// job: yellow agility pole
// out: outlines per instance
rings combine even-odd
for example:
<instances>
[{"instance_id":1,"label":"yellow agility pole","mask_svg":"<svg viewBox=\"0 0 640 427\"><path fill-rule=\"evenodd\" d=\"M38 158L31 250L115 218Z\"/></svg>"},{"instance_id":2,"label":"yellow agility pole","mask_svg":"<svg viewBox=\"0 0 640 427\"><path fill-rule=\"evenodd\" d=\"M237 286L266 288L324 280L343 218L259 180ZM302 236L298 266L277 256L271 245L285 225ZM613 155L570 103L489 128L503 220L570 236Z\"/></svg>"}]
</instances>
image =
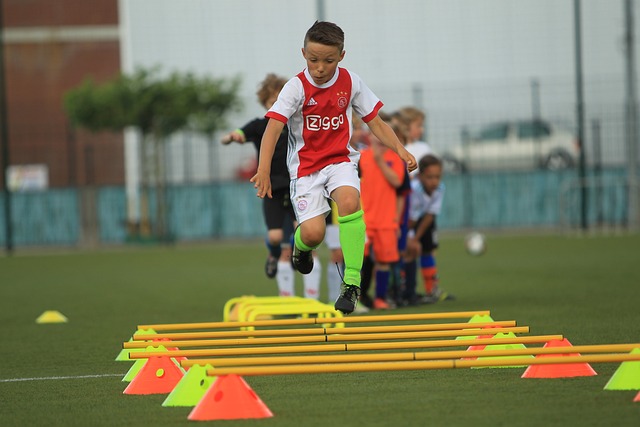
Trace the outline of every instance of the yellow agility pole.
<instances>
[{"instance_id":1,"label":"yellow agility pole","mask_svg":"<svg viewBox=\"0 0 640 427\"><path fill-rule=\"evenodd\" d=\"M529 333L529 326L516 327L494 328L489 329L473 328L457 330L377 333L361 334L344 334L340 335L324 334L309 336L298 336L282 337L223 339L200 340L160 341L151 342L145 341L130 341L122 343L124 349L144 348L151 346L169 345L180 348L187 347L243 346L250 345L283 344L322 342L382 340L416 339L425 338L435 338L457 336L492 335L499 333Z\"/></svg>"},{"instance_id":2,"label":"yellow agility pole","mask_svg":"<svg viewBox=\"0 0 640 427\"><path fill-rule=\"evenodd\" d=\"M369 372L388 371L423 370L490 367L495 366L512 366L558 364L581 363L609 363L631 361L640 361L640 354L636 353L626 354L605 354L578 356L568 356L537 358L520 357L505 359L489 359L467 360L455 359L436 361L410 361L366 363L318 364L306 365L266 366L217 368L210 368L206 370L208 376L218 376L234 374L241 376L301 374L323 373Z\"/></svg>"},{"instance_id":3,"label":"yellow agility pole","mask_svg":"<svg viewBox=\"0 0 640 427\"><path fill-rule=\"evenodd\" d=\"M155 356L182 357L215 357L269 354L302 353L314 353L356 351L389 350L412 348L464 347L475 345L491 345L544 343L554 340L564 340L564 335L543 335L541 336L494 338L483 338L463 340L402 341L396 342L354 343L309 345L299 345L263 347L247 347L187 350L145 351L129 352L129 358L134 359L144 359Z\"/></svg>"},{"instance_id":4,"label":"yellow agility pole","mask_svg":"<svg viewBox=\"0 0 640 427\"><path fill-rule=\"evenodd\" d=\"M145 330L152 329L156 331L205 329L231 328L248 327L253 326L257 327L278 326L307 325L312 325L330 323L350 323L373 322L400 321L445 319L466 318L470 318L476 315L490 315L490 310L480 310L476 311L449 312L435 313L423 313L396 315L378 315L330 318L307 318L291 319L259 320L248 322L212 322L190 323L156 324L140 325L136 326L138 330Z\"/></svg>"},{"instance_id":5,"label":"yellow agility pole","mask_svg":"<svg viewBox=\"0 0 640 427\"><path fill-rule=\"evenodd\" d=\"M436 323L412 325L370 326L365 326L346 328L308 328L286 329L268 329L248 331L238 331L240 330L229 331L185 332L163 333L150 335L142 333L137 333L132 336L134 341L181 340L244 337L289 336L303 335L377 333L405 331L403 332L420 331L453 330L459 329L497 327L512 327L516 326L516 320L509 320L505 321L501 321L470 323L466 322L462 323Z\"/></svg>"},{"instance_id":6,"label":"yellow agility pole","mask_svg":"<svg viewBox=\"0 0 640 427\"><path fill-rule=\"evenodd\" d=\"M287 365L304 364L341 363L429 360L484 357L501 357L548 354L597 353L612 353L630 351L636 348L640 348L640 343L633 344L615 344L587 345L567 347L549 347L485 350L469 350L387 353L343 355L279 356L263 357L247 357L196 359L181 360L181 367L188 368L195 365L205 366L209 364L216 368L223 367L240 366Z\"/></svg>"}]
</instances>

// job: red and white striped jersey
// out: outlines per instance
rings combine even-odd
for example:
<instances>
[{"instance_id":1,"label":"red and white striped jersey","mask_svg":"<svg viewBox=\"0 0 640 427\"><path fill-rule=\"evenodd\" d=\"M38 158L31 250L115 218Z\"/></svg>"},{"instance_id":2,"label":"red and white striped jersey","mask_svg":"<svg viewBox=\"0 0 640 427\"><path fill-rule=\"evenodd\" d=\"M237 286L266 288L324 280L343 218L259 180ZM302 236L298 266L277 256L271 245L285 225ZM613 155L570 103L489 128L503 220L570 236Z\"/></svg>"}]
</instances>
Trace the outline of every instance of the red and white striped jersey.
<instances>
[{"instance_id":1,"label":"red and white striped jersey","mask_svg":"<svg viewBox=\"0 0 640 427\"><path fill-rule=\"evenodd\" d=\"M307 176L329 165L344 162L358 163L359 153L349 145L352 131L352 110L367 123L375 117L383 104L358 76L344 68L338 68L333 78L322 86L316 85L306 69L287 82L280 93L278 99L266 114L267 118L278 120L288 125L289 132L288 155L288 166L291 179Z\"/></svg>"}]
</instances>

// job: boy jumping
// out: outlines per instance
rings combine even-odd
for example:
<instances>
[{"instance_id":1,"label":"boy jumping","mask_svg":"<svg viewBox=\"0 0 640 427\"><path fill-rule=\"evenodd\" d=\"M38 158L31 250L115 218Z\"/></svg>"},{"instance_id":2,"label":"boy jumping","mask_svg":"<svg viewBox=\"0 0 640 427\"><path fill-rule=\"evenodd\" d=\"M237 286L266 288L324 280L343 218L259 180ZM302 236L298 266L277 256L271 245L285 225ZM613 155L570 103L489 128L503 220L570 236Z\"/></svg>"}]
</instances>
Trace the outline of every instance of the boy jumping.
<instances>
[{"instance_id":1,"label":"boy jumping","mask_svg":"<svg viewBox=\"0 0 640 427\"><path fill-rule=\"evenodd\" d=\"M322 243L325 233L325 217L331 210L325 199L329 197L335 201L338 211L340 242L344 253L345 269L340 295L335 302L335 309L347 314L354 312L360 293L360 271L362 266L365 240L365 227L360 201L360 183L357 169L359 154L349 143L352 131L352 111L362 118L372 132L383 144L397 153L411 172L417 168L416 159L403 147L391 127L378 116L382 103L357 75L337 65L344 57L344 32L334 23L317 21L306 33L302 53L308 67L286 83L276 101L266 115L269 120L262 140L257 173L251 179L259 197L272 197L270 177L270 165L277 139L286 124L289 128L288 166L291 179L290 196L299 224L294 236L293 262L295 269L306 275L313 269L312 251Z\"/></svg>"}]
</instances>

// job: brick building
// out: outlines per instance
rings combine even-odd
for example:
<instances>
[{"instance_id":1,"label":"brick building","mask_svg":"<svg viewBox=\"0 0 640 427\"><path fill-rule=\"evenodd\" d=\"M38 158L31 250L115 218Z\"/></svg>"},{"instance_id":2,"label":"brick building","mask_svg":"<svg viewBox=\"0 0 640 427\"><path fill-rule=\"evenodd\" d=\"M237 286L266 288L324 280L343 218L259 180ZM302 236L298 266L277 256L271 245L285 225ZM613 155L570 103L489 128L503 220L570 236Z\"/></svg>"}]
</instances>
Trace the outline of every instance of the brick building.
<instances>
[{"instance_id":1,"label":"brick building","mask_svg":"<svg viewBox=\"0 0 640 427\"><path fill-rule=\"evenodd\" d=\"M81 83L87 76L98 82L108 80L120 72L120 35L118 9L118 0L3 0L3 33L10 165L45 164L48 169L49 187L78 187L109 184L120 185L124 184L124 161L123 136L118 133L93 134L70 128L63 106L63 99L65 92Z\"/></svg>"}]
</instances>

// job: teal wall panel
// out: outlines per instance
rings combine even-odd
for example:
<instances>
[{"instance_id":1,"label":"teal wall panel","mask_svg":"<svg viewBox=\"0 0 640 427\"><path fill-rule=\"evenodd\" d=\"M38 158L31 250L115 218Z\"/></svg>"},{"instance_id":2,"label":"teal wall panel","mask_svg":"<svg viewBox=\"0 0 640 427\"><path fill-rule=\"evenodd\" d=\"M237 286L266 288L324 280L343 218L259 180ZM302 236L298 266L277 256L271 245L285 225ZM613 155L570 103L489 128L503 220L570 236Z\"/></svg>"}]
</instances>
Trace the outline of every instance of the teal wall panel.
<instances>
[{"instance_id":1,"label":"teal wall panel","mask_svg":"<svg viewBox=\"0 0 640 427\"><path fill-rule=\"evenodd\" d=\"M11 198L12 233L14 246L29 245L74 245L78 243L80 236L80 222L78 198L78 192L73 189L53 189L48 191L12 193ZM4 203L4 197L0 196L0 200L2 208L0 212L0 242L4 245L6 241Z\"/></svg>"},{"instance_id":2,"label":"teal wall panel","mask_svg":"<svg viewBox=\"0 0 640 427\"><path fill-rule=\"evenodd\" d=\"M560 172L545 172L541 171L502 173L449 174L444 177L446 193L438 224L440 229L546 227L564 226L579 227L582 219L582 187L576 170ZM262 215L262 200L256 197L253 185L247 182L226 182L220 183L168 187L165 194L168 234L177 241L190 241L223 238L254 238L264 236L266 229ZM45 245L75 245L80 243L82 220L79 207L79 192L74 189L53 189L48 191L27 193L13 193L12 198L12 225L14 246ZM589 225L605 225L624 226L628 220L628 189L625 170L621 168L610 168L599 173L589 173L587 177L587 220ZM97 197L96 216L98 239L100 243L127 243L127 205L124 187L102 187L97 190ZM148 193L149 217L153 225L156 220L156 194L153 190ZM4 200L0 193L0 244L5 245Z\"/></svg>"}]
</instances>

